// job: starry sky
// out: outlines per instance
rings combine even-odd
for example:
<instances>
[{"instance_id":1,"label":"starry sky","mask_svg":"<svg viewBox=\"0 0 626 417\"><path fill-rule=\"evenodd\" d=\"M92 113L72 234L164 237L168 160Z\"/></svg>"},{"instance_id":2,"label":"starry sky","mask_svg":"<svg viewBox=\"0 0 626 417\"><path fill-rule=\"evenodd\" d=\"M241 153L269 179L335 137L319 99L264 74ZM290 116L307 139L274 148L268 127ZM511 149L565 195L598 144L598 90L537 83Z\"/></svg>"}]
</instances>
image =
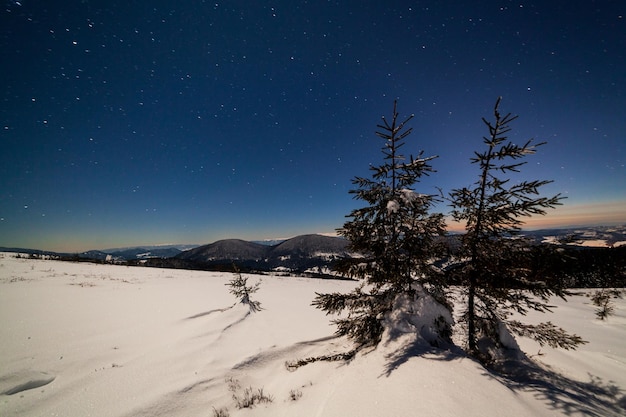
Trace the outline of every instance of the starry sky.
<instances>
[{"instance_id":1,"label":"starry sky","mask_svg":"<svg viewBox=\"0 0 626 417\"><path fill-rule=\"evenodd\" d=\"M570 225L626 223L626 2L609 0L497 1L191 0L183 2L125 0L0 0L0 142L0 245L63 251L75 251L147 244L208 243L224 238L262 239L287 237L307 233L330 233L342 225L351 210L363 204L348 194L353 176L369 176L369 164L380 164L382 140L373 135L382 115L390 115L396 98L401 117L415 114L403 152L439 156L432 164L437 171L415 188L426 193L469 186L479 175L469 161L486 133L481 117L490 118L497 96L502 96L501 111L519 115L509 136L513 142L547 141L523 168L523 179L552 179L544 194L563 193L565 205L540 219L529 219L528 228ZM436 209L446 214L450 208L441 203Z\"/></svg>"}]
</instances>

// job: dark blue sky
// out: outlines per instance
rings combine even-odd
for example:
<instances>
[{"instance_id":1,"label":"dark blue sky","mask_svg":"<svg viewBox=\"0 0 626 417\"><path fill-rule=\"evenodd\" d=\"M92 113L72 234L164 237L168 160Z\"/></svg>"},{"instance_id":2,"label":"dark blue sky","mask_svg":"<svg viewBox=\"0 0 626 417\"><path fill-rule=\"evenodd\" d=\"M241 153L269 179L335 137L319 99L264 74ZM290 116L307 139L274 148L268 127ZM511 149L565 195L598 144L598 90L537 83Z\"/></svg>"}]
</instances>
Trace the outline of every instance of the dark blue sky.
<instances>
[{"instance_id":1,"label":"dark blue sky","mask_svg":"<svg viewBox=\"0 0 626 417\"><path fill-rule=\"evenodd\" d=\"M369 175L368 165L380 163L382 142L373 134L382 115L389 115L396 97L401 115L415 114L405 153L439 155L432 165L439 171L417 187L421 193L466 186L478 175L468 159L480 148L485 131L480 117L490 117L496 97L503 96L501 110L519 115L510 138L518 143L532 137L548 141L523 169L525 179L554 179L545 193L564 193L565 205L534 226L626 222L626 4L622 1L241 1L61 1L3 1L0 13L0 72L3 88L0 92L0 246L23 246L54 250L79 250L141 244L174 243L206 243L227 237L262 239L316 232L333 232L357 204L348 193L351 177Z\"/></svg>"}]
</instances>

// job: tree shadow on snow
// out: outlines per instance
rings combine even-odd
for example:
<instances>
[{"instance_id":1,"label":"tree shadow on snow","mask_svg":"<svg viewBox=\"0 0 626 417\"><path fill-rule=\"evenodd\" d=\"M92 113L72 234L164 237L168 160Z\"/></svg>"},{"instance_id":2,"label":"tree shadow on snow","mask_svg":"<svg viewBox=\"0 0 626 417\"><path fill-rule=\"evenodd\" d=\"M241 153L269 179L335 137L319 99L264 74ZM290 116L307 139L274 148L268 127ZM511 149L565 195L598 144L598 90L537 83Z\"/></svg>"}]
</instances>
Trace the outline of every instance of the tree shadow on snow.
<instances>
[{"instance_id":1,"label":"tree shadow on snow","mask_svg":"<svg viewBox=\"0 0 626 417\"><path fill-rule=\"evenodd\" d=\"M199 313L185 318L185 320L189 320L194 319L213 314L213 313L224 312L234 307L234 305L232 305L232 306L224 308L219 309L215 309L208 311Z\"/></svg>"},{"instance_id":2,"label":"tree shadow on snow","mask_svg":"<svg viewBox=\"0 0 626 417\"><path fill-rule=\"evenodd\" d=\"M217 309L210 310L208 311L195 314L184 319L185 321L194 320L199 318L208 316L213 315L216 313L223 313L234 308L238 304L236 303L228 307ZM260 310L251 308L245 312L242 317L228 324L219 331L220 335L232 328L241 323L247 318L254 312ZM216 329L214 329L209 333L214 333Z\"/></svg>"},{"instance_id":3,"label":"tree shadow on snow","mask_svg":"<svg viewBox=\"0 0 626 417\"><path fill-rule=\"evenodd\" d=\"M243 322L247 317L251 315L252 312L251 311L247 311L244 316L232 323L228 325L222 329L222 333Z\"/></svg>"},{"instance_id":4,"label":"tree shadow on snow","mask_svg":"<svg viewBox=\"0 0 626 417\"><path fill-rule=\"evenodd\" d=\"M412 358L417 357L425 357L429 360L444 361L449 361L463 359L468 356L460 349L446 349L430 346L424 346L423 343L412 343L404 346L391 354L386 355L387 362L383 374L380 376L389 376L401 366Z\"/></svg>"},{"instance_id":5,"label":"tree shadow on snow","mask_svg":"<svg viewBox=\"0 0 626 417\"><path fill-rule=\"evenodd\" d=\"M600 378L589 373L589 382L584 382L571 379L529 359L507 362L488 368L485 375L498 381L513 391L528 392L534 392L534 398L544 402L549 408L569 416L579 415L601 417L626 415L626 392L611 381L605 382Z\"/></svg>"},{"instance_id":6,"label":"tree shadow on snow","mask_svg":"<svg viewBox=\"0 0 626 417\"><path fill-rule=\"evenodd\" d=\"M467 354L460 348L453 344L443 341L438 341L428 342L418 334L413 334L412 340L404 342L400 342L400 338L407 337L407 333L403 331L391 330L385 343L385 346L398 343L403 343L400 347L395 349L390 353L386 355L387 362L382 376L389 376L402 365L412 358L419 357L426 357L430 360L445 361L449 361L467 358Z\"/></svg>"},{"instance_id":7,"label":"tree shadow on snow","mask_svg":"<svg viewBox=\"0 0 626 417\"><path fill-rule=\"evenodd\" d=\"M544 402L549 408L568 416L576 416L580 415L596 417L619 416L626 416L626 392L612 381L606 381L589 373L589 381L584 382L571 379L556 372L544 365L525 357L521 359L507 361L486 367L484 375L499 382L515 392L531 392L537 400ZM385 356L387 360L382 376L389 376L401 366L412 358L421 357L429 360L446 361L468 359L474 361L463 349L453 344L444 343L441 347L435 346L418 335L408 340L400 340L404 338L409 339L405 333L392 331L384 345L388 347L398 344L399 346Z\"/></svg>"}]
</instances>

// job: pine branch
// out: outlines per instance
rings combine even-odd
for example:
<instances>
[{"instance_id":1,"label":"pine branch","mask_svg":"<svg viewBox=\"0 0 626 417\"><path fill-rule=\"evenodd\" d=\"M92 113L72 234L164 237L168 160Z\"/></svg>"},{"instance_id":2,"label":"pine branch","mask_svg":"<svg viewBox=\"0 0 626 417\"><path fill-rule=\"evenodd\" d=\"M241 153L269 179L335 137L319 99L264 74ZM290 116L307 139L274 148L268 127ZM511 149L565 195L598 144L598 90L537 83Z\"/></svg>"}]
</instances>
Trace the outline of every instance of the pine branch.
<instances>
[{"instance_id":1,"label":"pine branch","mask_svg":"<svg viewBox=\"0 0 626 417\"><path fill-rule=\"evenodd\" d=\"M524 324L518 321L509 321L507 324L511 330L518 335L524 337L528 337L538 342L542 346L547 345L554 348L559 348L567 350L575 350L579 345L589 343L576 334L571 335L561 328L556 326L550 322L541 323L537 325L530 325Z\"/></svg>"}]
</instances>

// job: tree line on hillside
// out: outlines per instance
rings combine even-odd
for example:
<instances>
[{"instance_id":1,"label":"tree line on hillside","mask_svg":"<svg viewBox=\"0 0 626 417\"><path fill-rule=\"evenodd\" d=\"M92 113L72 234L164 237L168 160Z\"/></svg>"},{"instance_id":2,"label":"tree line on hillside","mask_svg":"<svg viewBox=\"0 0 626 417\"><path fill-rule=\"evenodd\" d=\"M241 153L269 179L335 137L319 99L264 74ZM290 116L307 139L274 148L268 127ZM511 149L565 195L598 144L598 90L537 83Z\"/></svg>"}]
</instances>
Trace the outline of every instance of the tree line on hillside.
<instances>
[{"instance_id":1,"label":"tree line on hillside","mask_svg":"<svg viewBox=\"0 0 626 417\"><path fill-rule=\"evenodd\" d=\"M532 255L533 259L530 264L536 269L540 268L548 273L551 279L560 281L559 285L566 288L626 288L626 245L611 247L588 247L573 245L569 236L565 236L561 243L542 243L529 241L529 250L533 251ZM445 245L449 251L449 258L455 259L459 254L461 236L447 236ZM436 265L452 269L456 266L448 264L448 257L443 257ZM455 285L459 283L454 274L448 274L448 284Z\"/></svg>"}]
</instances>

